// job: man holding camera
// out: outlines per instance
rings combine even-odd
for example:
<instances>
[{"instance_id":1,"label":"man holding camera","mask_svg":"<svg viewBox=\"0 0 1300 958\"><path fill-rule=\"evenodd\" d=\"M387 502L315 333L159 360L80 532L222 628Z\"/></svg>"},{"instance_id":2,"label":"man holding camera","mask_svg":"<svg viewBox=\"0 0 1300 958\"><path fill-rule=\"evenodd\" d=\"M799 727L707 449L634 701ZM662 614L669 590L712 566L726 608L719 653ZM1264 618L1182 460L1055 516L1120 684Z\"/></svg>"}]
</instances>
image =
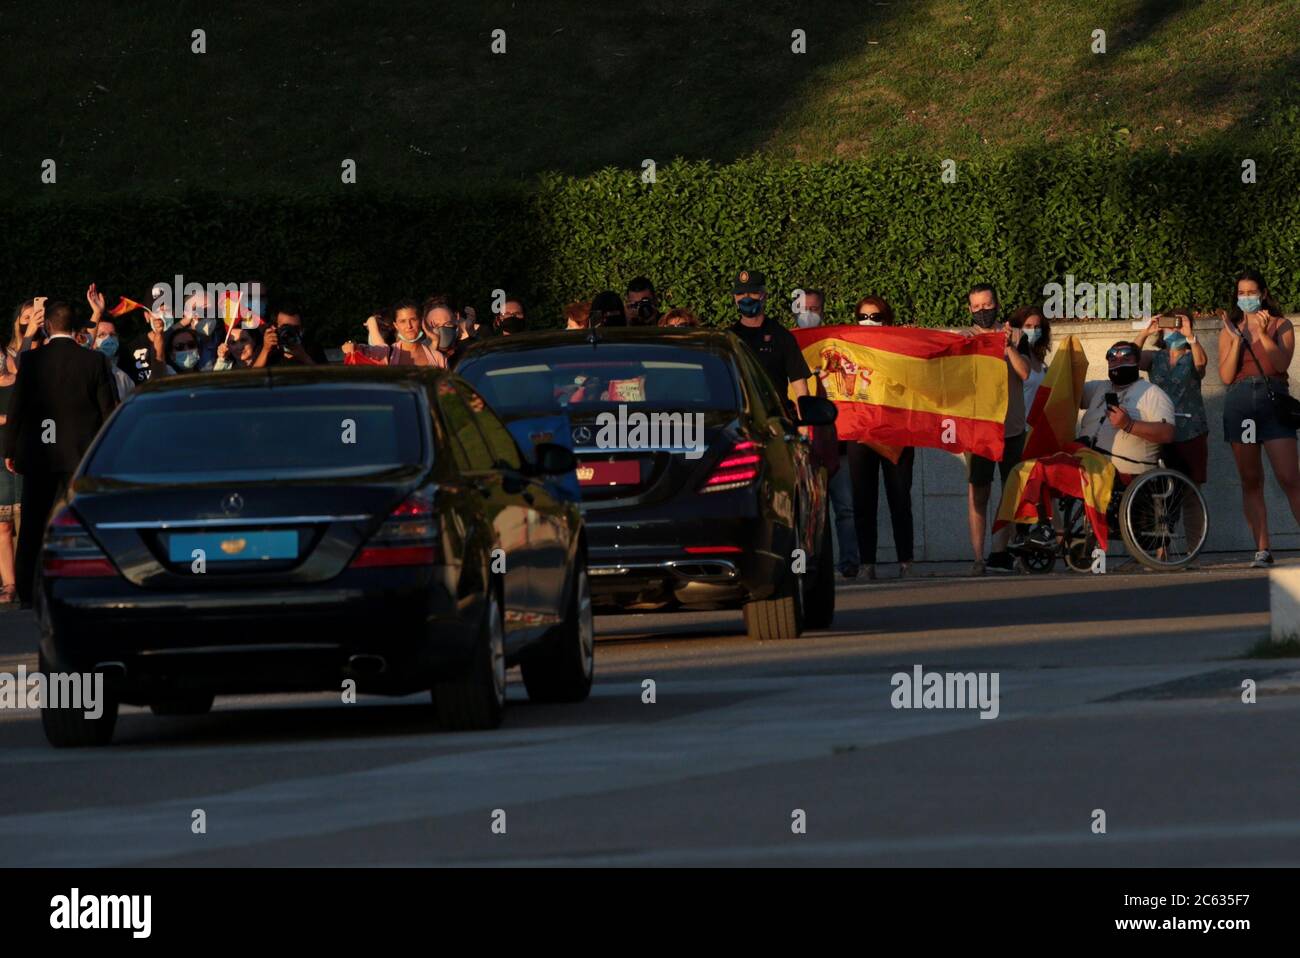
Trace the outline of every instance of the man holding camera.
<instances>
[{"instance_id":1,"label":"man holding camera","mask_svg":"<svg viewBox=\"0 0 1300 958\"><path fill-rule=\"evenodd\" d=\"M1079 429L1080 440L1108 455L1125 485L1135 476L1157 467L1162 445L1173 441L1175 433L1175 408L1168 395L1157 386L1139 378L1141 351L1134 342L1122 341L1114 344L1107 352L1108 380L1086 382L1080 407L1085 410Z\"/></svg>"},{"instance_id":2,"label":"man holding camera","mask_svg":"<svg viewBox=\"0 0 1300 958\"><path fill-rule=\"evenodd\" d=\"M304 338L304 328L301 308L286 303L275 311L272 322L264 334L261 351L254 364L254 369L270 365L322 365L327 361L318 348L307 343Z\"/></svg>"},{"instance_id":3,"label":"man holding camera","mask_svg":"<svg viewBox=\"0 0 1300 958\"><path fill-rule=\"evenodd\" d=\"M658 326L662 315L656 291L650 279L644 276L638 276L628 283L626 293L626 310L627 324L633 326Z\"/></svg>"}]
</instances>

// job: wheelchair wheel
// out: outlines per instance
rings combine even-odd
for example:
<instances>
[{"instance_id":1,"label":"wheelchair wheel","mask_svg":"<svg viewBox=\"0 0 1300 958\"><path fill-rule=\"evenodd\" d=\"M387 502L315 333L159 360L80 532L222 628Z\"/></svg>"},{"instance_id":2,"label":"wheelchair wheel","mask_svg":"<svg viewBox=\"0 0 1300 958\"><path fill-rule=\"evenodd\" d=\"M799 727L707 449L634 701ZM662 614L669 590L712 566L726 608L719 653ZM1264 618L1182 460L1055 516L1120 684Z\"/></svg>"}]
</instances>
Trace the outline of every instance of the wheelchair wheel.
<instances>
[{"instance_id":1,"label":"wheelchair wheel","mask_svg":"<svg viewBox=\"0 0 1300 958\"><path fill-rule=\"evenodd\" d=\"M1198 487L1182 473L1167 469L1158 469L1141 474L1132 481L1124 493L1119 506L1120 532L1129 554L1143 565L1154 570L1163 571L1183 568L1193 560L1204 545L1207 531L1207 511L1205 501Z\"/></svg>"},{"instance_id":2,"label":"wheelchair wheel","mask_svg":"<svg viewBox=\"0 0 1300 958\"><path fill-rule=\"evenodd\" d=\"M1056 551L1047 549L1025 549L1018 556L1021 563L1028 572L1034 574L1046 574L1051 573L1055 566L1056 560Z\"/></svg>"}]
</instances>

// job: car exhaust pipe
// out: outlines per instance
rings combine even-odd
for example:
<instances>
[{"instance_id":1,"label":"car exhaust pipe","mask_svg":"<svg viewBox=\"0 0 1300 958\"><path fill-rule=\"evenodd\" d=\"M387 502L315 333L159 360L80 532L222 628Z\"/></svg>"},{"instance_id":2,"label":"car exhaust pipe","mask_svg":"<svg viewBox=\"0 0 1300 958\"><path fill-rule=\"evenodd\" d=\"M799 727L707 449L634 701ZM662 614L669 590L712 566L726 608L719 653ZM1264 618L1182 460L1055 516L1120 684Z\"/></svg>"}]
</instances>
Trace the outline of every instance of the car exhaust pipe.
<instances>
[{"instance_id":1,"label":"car exhaust pipe","mask_svg":"<svg viewBox=\"0 0 1300 958\"><path fill-rule=\"evenodd\" d=\"M370 676L381 674L386 670L386 659L381 656L370 654L358 654L351 656L348 660L348 666L350 670L359 675Z\"/></svg>"},{"instance_id":2,"label":"car exhaust pipe","mask_svg":"<svg viewBox=\"0 0 1300 958\"><path fill-rule=\"evenodd\" d=\"M732 562L724 560L706 560L697 560L675 561L671 566L673 573L681 578L694 581L721 580L730 580L736 578L738 574L736 567Z\"/></svg>"}]
</instances>

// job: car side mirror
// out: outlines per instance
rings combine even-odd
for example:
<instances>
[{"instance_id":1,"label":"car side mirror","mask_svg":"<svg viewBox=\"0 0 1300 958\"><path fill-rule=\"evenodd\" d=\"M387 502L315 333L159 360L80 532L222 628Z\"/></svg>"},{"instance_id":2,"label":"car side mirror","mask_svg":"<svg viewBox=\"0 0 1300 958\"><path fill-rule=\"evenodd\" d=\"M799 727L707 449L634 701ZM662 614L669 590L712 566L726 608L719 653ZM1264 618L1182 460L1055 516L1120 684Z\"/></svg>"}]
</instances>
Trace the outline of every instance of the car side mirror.
<instances>
[{"instance_id":1,"label":"car side mirror","mask_svg":"<svg viewBox=\"0 0 1300 958\"><path fill-rule=\"evenodd\" d=\"M573 451L564 446L555 443L541 442L534 446L534 460L536 471L542 475L561 475L572 472L577 468L578 462Z\"/></svg>"},{"instance_id":2,"label":"car side mirror","mask_svg":"<svg viewBox=\"0 0 1300 958\"><path fill-rule=\"evenodd\" d=\"M835 422L838 415L838 409L833 402L823 397L807 395L798 398L799 425L806 426L826 426Z\"/></svg>"}]
</instances>

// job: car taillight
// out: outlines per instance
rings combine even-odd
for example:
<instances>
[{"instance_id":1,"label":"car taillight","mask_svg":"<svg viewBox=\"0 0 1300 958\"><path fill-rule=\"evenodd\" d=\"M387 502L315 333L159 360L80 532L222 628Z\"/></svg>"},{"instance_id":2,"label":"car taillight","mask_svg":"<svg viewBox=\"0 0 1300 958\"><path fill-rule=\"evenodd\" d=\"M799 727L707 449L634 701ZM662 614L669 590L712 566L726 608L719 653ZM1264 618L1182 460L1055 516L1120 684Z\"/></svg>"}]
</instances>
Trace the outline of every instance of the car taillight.
<instances>
[{"instance_id":1,"label":"car taillight","mask_svg":"<svg viewBox=\"0 0 1300 958\"><path fill-rule=\"evenodd\" d=\"M105 577L117 575L117 571L100 547L96 544L75 514L68 507L62 507L52 519L43 544L42 558L42 574L47 578L90 577Z\"/></svg>"},{"instance_id":2,"label":"car taillight","mask_svg":"<svg viewBox=\"0 0 1300 958\"><path fill-rule=\"evenodd\" d=\"M735 444L716 466L701 488L701 492L715 492L741 488L753 482L758 477L761 460L761 456L757 444L752 441L745 440Z\"/></svg>"},{"instance_id":3,"label":"car taillight","mask_svg":"<svg viewBox=\"0 0 1300 958\"><path fill-rule=\"evenodd\" d=\"M435 561L438 526L434 511L434 490L429 486L413 493L396 506L351 562L350 568L433 565Z\"/></svg>"}]
</instances>

